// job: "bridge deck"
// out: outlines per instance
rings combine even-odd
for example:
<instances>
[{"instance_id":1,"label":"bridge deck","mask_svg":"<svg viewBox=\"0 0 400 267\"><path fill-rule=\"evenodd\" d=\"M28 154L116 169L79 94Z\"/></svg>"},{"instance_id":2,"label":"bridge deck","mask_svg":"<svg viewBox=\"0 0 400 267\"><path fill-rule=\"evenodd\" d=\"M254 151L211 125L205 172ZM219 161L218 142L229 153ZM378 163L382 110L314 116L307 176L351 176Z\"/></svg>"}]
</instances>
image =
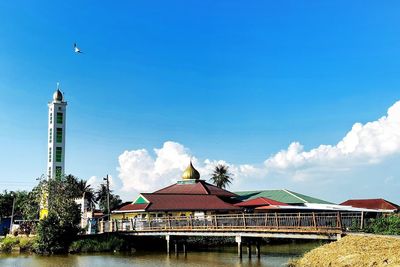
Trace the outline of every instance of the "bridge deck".
<instances>
[{"instance_id":1,"label":"bridge deck","mask_svg":"<svg viewBox=\"0 0 400 267\"><path fill-rule=\"evenodd\" d=\"M360 214L354 213L320 212L318 213L269 213L247 214L227 214L215 215L172 217L167 216L160 218L101 221L99 225L99 233L108 232L118 232L133 235L151 235L166 236L170 235L191 236L245 236L264 237L287 238L324 239L335 239L343 233L343 229L352 225L360 220Z\"/></svg>"}]
</instances>

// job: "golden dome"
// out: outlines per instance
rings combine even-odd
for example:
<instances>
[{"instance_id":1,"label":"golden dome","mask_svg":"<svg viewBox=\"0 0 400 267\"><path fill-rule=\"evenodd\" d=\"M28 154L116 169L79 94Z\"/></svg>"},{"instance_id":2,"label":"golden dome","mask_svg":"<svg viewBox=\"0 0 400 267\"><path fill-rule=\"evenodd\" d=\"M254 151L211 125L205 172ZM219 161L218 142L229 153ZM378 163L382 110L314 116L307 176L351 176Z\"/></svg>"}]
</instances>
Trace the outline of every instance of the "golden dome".
<instances>
[{"instance_id":1,"label":"golden dome","mask_svg":"<svg viewBox=\"0 0 400 267\"><path fill-rule=\"evenodd\" d=\"M53 96L53 100L58 102L62 102L63 100L63 95L61 91L57 88L58 89L54 92Z\"/></svg>"},{"instance_id":2,"label":"golden dome","mask_svg":"<svg viewBox=\"0 0 400 267\"><path fill-rule=\"evenodd\" d=\"M190 180L188 179L194 180L192 179L196 180L200 179L200 174L193 166L191 161L189 165L183 173L182 175L182 179L185 180Z\"/></svg>"}]
</instances>

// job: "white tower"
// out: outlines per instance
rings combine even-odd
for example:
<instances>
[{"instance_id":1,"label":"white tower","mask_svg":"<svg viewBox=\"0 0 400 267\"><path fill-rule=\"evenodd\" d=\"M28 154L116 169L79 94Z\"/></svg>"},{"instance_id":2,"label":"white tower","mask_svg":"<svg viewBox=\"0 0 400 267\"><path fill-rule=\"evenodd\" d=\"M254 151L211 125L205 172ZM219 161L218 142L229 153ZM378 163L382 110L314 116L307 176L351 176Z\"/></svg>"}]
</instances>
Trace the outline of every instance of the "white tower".
<instances>
[{"instance_id":1,"label":"white tower","mask_svg":"<svg viewBox=\"0 0 400 267\"><path fill-rule=\"evenodd\" d=\"M66 110L67 102L64 101L62 92L59 89L59 84L57 84L57 89L53 95L53 100L48 104L49 110L48 133L48 164L47 175L48 179L60 178L64 175L65 159L66 117Z\"/></svg>"}]
</instances>

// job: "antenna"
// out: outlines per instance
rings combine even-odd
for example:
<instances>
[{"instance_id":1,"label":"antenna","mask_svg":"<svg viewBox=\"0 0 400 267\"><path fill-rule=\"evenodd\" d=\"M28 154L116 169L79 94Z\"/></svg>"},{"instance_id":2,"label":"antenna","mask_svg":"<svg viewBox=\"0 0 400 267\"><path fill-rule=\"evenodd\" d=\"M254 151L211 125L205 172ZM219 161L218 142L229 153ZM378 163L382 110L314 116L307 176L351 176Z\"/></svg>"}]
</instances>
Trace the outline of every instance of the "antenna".
<instances>
[{"instance_id":1,"label":"antenna","mask_svg":"<svg viewBox=\"0 0 400 267\"><path fill-rule=\"evenodd\" d=\"M60 86L60 82L57 82L57 90L59 90Z\"/></svg>"}]
</instances>

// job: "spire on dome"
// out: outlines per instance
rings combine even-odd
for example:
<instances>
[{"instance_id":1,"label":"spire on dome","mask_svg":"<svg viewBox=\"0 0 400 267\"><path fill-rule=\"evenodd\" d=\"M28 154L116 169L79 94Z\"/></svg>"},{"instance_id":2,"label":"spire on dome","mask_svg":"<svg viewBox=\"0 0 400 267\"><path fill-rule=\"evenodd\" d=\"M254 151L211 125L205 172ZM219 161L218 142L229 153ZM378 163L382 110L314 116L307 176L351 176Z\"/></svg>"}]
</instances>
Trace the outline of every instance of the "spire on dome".
<instances>
[{"instance_id":1,"label":"spire on dome","mask_svg":"<svg viewBox=\"0 0 400 267\"><path fill-rule=\"evenodd\" d=\"M53 101L62 102L63 100L63 95L59 88L60 87L60 83L58 81L57 84L57 88L53 95Z\"/></svg>"}]
</instances>

